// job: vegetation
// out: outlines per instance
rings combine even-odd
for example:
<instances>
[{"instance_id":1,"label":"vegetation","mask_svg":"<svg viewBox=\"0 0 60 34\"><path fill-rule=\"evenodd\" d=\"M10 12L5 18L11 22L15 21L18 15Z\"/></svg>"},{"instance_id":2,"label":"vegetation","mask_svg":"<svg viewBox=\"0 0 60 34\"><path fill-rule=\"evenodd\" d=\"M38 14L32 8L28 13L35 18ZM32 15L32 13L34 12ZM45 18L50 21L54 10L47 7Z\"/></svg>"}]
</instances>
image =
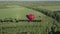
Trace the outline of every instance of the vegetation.
<instances>
[{"instance_id":1,"label":"vegetation","mask_svg":"<svg viewBox=\"0 0 60 34\"><path fill-rule=\"evenodd\" d=\"M48 2L45 2L45 3L44 2L36 2L36 3L35 2L17 2L17 1L16 2L11 1L11 2L7 2L5 1L5 2L0 2L0 34L51 34L51 33L53 34L58 32L60 32L60 19L59 18L60 18L60 11L54 11L55 9L60 9L59 7L60 7L59 3L60 3L59 1L58 2L49 2L49 3ZM26 15L28 15L28 14L33 13L35 15L35 20L41 20L41 22L28 22L28 21L25 22L24 21L21 21L21 22L16 22L14 20L29 20L26 16ZM3 20L13 20L14 22L1 22L1 19L3 21ZM51 17L53 17L51 18ZM54 7L53 6L54 6ZM53 8L52 7L53 7ZM46 9L45 8L46 8Z\"/></svg>"}]
</instances>

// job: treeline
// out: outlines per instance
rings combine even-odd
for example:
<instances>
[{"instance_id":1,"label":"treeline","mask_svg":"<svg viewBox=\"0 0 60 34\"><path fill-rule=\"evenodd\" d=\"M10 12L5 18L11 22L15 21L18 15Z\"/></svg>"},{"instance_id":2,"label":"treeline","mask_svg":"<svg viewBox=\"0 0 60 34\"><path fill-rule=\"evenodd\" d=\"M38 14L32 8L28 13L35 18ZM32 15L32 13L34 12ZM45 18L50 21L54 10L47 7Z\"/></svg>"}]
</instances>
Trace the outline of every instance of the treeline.
<instances>
[{"instance_id":1,"label":"treeline","mask_svg":"<svg viewBox=\"0 0 60 34\"><path fill-rule=\"evenodd\" d=\"M3 22L17 22L15 23L19 22L23 21L21 22L26 21L30 21L28 20L23 20L11 18L3 18L5 19L0 19L1 24Z\"/></svg>"},{"instance_id":2,"label":"treeline","mask_svg":"<svg viewBox=\"0 0 60 34\"><path fill-rule=\"evenodd\" d=\"M37 8L38 11L50 17L51 17L59 22L60 22L60 14L59 12L60 12L60 11L54 11L44 10L38 10ZM58 14L58 13L59 13L59 14Z\"/></svg>"},{"instance_id":3,"label":"treeline","mask_svg":"<svg viewBox=\"0 0 60 34\"><path fill-rule=\"evenodd\" d=\"M0 19L1 24L3 22L17 22L15 23L20 22L29 22L31 21L27 19L27 20L22 19L24 20L13 18L15 19L11 18L7 18L9 19L6 18L4 19ZM41 22L43 20L35 20L32 22Z\"/></svg>"}]
</instances>

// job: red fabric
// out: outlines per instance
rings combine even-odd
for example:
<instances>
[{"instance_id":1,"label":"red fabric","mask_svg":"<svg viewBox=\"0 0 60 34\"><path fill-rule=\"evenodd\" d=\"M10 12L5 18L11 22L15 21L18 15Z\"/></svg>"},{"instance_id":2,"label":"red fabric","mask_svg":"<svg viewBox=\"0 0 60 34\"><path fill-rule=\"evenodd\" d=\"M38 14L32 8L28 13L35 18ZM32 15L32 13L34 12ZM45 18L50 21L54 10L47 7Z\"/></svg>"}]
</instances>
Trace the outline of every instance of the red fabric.
<instances>
[{"instance_id":1,"label":"red fabric","mask_svg":"<svg viewBox=\"0 0 60 34\"><path fill-rule=\"evenodd\" d=\"M30 21L34 21L35 16L33 14L29 14L29 19Z\"/></svg>"}]
</instances>

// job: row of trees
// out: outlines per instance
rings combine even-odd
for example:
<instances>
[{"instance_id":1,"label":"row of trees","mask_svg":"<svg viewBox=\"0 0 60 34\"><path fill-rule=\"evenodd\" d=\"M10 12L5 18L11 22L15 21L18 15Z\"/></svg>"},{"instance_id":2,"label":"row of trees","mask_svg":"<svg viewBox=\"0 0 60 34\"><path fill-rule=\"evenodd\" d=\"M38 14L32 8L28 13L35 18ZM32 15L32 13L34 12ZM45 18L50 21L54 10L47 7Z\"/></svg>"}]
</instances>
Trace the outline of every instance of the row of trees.
<instances>
[{"instance_id":1,"label":"row of trees","mask_svg":"<svg viewBox=\"0 0 60 34\"><path fill-rule=\"evenodd\" d=\"M0 19L0 22L17 22L15 23L20 22L24 22L22 21L27 22L25 21L29 22L29 20L24 20L13 18L6 18L4 19Z\"/></svg>"}]
</instances>

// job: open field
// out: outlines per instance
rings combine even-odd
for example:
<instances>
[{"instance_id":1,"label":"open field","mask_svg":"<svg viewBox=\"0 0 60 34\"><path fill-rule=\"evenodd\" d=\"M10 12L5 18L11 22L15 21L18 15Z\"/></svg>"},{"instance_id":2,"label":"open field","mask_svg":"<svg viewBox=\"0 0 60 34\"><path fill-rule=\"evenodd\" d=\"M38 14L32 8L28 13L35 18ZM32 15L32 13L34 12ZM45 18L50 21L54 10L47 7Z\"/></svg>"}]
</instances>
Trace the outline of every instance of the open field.
<instances>
[{"instance_id":1,"label":"open field","mask_svg":"<svg viewBox=\"0 0 60 34\"><path fill-rule=\"evenodd\" d=\"M26 15L30 14L30 13L33 13L35 15L35 20L41 20L41 22L24 22L22 21L22 22L0 22L0 34L49 34L49 32L51 32L52 30L51 28L53 28L54 30L53 30L54 32L59 31L60 32L60 22L57 21L56 19L51 18L50 16L47 16L47 15L40 12L41 12L33 9L38 9L39 8L40 10L39 5L37 6L34 4L33 6L32 5L29 5L29 3L27 5L23 4L23 2L19 4L19 3L16 3L16 4L14 3L9 4L9 1L8 4L5 4L5 6L4 6L4 3L2 4L2 7L1 7L1 4L0 4L0 19L4 20L3 19L9 19L9 18L12 18L12 19L17 19L17 20L20 19L20 20L30 20L26 17ZM45 6L45 7L41 6L41 10L43 8L45 12L45 8L48 9L48 8L51 10L54 8L54 9L60 9L59 6L58 7L57 6L54 6L54 7L52 6L53 8L50 8L51 6ZM54 11L50 12L49 10L48 12L50 12L50 15L51 13L53 14L52 12ZM59 12L56 13L60 16L59 14L60 14ZM28 7L27 5L29 5ZM13 4L15 4L13 5ZM55 8L55 7L57 7ZM33 4L33 3L32 4ZM23 5L22 4L23 4ZM34 5L35 5L35 6ZM4 7L3 6L4 6ZM2 8L3 7L3 8ZM38 7L38 8L37 7ZM39 16L40 16L40 17Z\"/></svg>"}]
</instances>

